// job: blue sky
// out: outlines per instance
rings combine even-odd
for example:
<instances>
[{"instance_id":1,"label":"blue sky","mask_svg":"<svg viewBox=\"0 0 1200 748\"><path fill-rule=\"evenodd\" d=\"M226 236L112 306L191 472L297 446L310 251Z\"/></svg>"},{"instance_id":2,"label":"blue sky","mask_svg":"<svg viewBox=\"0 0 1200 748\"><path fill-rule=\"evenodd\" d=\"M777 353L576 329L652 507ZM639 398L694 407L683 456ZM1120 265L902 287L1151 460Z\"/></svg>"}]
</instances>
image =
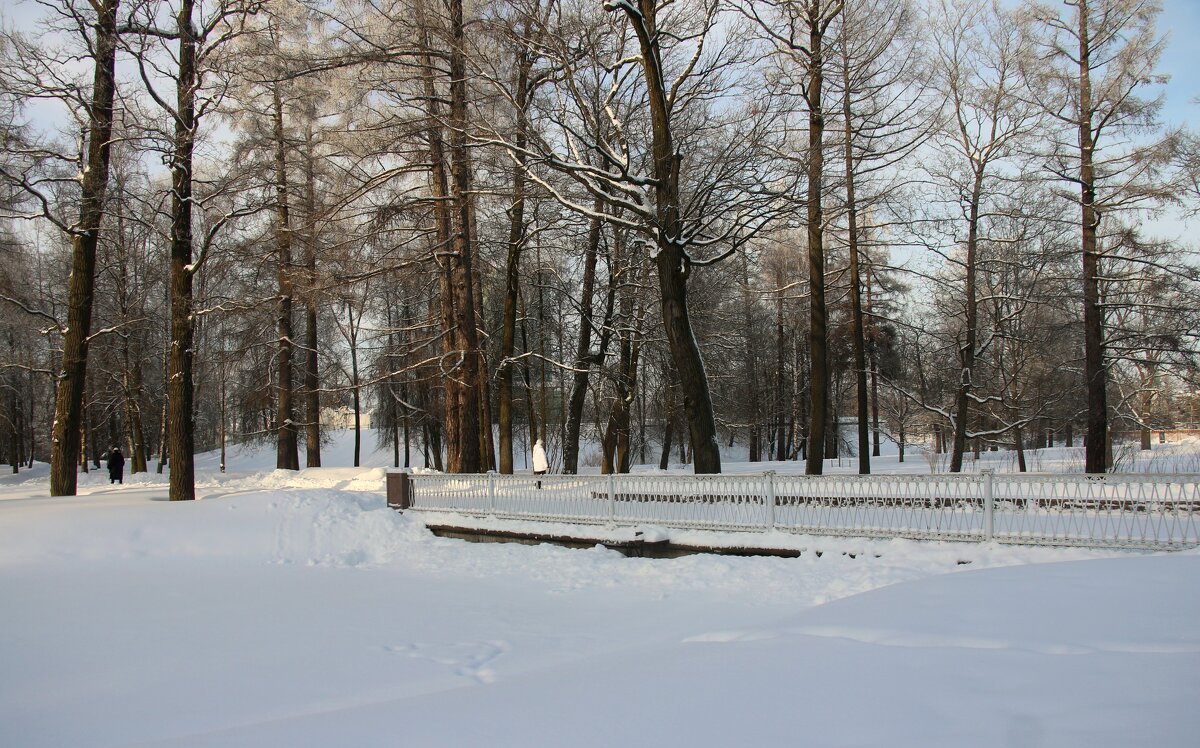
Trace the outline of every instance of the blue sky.
<instances>
[{"instance_id":1,"label":"blue sky","mask_svg":"<svg viewBox=\"0 0 1200 748\"><path fill-rule=\"evenodd\" d=\"M1163 10L1158 22L1159 31L1169 34L1168 45L1159 66L1160 71L1172 77L1166 88L1166 99L1163 115L1164 124L1171 126L1189 125L1194 128L1200 126L1200 104L1192 102L1200 96L1200 0L1162 0ZM32 20L40 16L43 9L31 0L4 0L0 9L0 19L4 24L27 29L32 25ZM1014 5L1013 0L1003 0L1006 6Z\"/></svg>"},{"instance_id":2,"label":"blue sky","mask_svg":"<svg viewBox=\"0 0 1200 748\"><path fill-rule=\"evenodd\" d=\"M1159 65L1161 72L1171 75L1171 80L1166 89L1167 96L1163 114L1164 123L1170 126L1189 125L1195 129L1200 123L1200 104L1192 103L1200 94L1200 0L1164 0L1162 14L1159 19L1159 30L1169 34L1168 46Z\"/></svg>"}]
</instances>

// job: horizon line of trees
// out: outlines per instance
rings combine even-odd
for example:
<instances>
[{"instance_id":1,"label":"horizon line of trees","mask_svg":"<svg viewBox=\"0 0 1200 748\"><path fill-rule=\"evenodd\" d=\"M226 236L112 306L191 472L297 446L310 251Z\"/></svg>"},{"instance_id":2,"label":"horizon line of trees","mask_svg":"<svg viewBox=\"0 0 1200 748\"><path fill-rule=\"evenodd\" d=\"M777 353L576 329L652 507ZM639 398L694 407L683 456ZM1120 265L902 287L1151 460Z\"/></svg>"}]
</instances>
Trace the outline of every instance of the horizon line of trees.
<instances>
[{"instance_id":1,"label":"horizon line of trees","mask_svg":"<svg viewBox=\"0 0 1200 748\"><path fill-rule=\"evenodd\" d=\"M134 472L170 469L170 499L194 498L194 454L251 439L274 442L279 469L321 465L321 411L343 406L355 415L354 463L361 461L361 413L400 466L414 457L447 472L514 471L528 445L541 438L557 470L572 474L593 457L579 447L593 441L604 473L678 456L698 473L720 473L722 446L743 445L750 460L802 460L816 474L829 458L852 454L865 475L886 437L904 449L925 440L958 473L971 452L1013 446L1024 470L1024 448L1082 442L1087 473L1111 469L1113 432L1137 431L1148 450L1151 430L1197 419L1197 248L1147 235L1140 224L1165 211L1193 219L1200 210L1200 140L1193 131L1162 128L1155 0L1078 0L1005 9L984 0L477 0L48 0L38 28L0 32L0 450L13 469L49 460L51 495L73 495L79 473L119 443ZM855 439L843 441L841 421L854 421Z\"/></svg>"}]
</instances>

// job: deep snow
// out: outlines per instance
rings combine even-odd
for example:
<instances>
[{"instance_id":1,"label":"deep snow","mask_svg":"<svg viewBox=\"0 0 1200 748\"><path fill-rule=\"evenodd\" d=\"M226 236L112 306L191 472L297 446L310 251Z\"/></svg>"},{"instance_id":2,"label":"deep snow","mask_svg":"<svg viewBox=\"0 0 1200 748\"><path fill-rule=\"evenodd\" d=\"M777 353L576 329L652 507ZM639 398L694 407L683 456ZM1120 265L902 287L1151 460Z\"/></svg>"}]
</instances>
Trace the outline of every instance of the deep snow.
<instances>
[{"instance_id":1,"label":"deep snow","mask_svg":"<svg viewBox=\"0 0 1200 748\"><path fill-rule=\"evenodd\" d=\"M792 559L695 556L671 560L629 559L607 550L466 543L433 537L415 520L384 507L381 468L326 468L292 473L264 470L270 456L248 450L218 476L211 457L201 460L199 502L167 503L161 475L140 476L112 489L99 473L84 478L77 498L46 498L44 470L0 479L0 746L597 746L638 745L975 746L1192 746L1200 725L1194 705L1200 696L1200 554L1149 555L896 541L822 541L826 553Z\"/></svg>"}]
</instances>

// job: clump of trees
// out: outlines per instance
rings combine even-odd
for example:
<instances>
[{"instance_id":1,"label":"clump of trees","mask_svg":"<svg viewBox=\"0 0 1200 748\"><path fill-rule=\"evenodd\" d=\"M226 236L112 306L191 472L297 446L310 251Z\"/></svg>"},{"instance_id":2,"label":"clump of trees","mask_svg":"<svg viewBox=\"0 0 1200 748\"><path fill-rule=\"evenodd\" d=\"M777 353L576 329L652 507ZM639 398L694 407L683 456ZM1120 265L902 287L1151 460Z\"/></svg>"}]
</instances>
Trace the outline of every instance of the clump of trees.
<instances>
[{"instance_id":1,"label":"clump of trees","mask_svg":"<svg viewBox=\"0 0 1200 748\"><path fill-rule=\"evenodd\" d=\"M354 425L356 465L366 420L398 466L421 463L454 472L515 471L538 438L562 472L683 461L702 473L720 472L722 450L745 450L750 460L798 460L818 474L828 458L851 453L866 474L884 439L947 454L950 471L964 470L969 453L1004 445L1023 449L1083 439L1087 472L1108 470L1114 431L1141 434L1180 418L1196 395L1196 250L1141 228L1157 211L1196 212L1196 134L1162 129L1157 4L1143 0L1086 0L1003 9L979 0L884 2L877 0L492 0L468 5L459 0L51 0L37 25L0 34L0 451L13 468L50 461L52 495L74 494L77 476L114 444L128 451L133 471L170 470L171 499L194 497L192 455L249 439L274 442L280 469L321 465L322 413L344 408Z\"/></svg>"}]
</instances>

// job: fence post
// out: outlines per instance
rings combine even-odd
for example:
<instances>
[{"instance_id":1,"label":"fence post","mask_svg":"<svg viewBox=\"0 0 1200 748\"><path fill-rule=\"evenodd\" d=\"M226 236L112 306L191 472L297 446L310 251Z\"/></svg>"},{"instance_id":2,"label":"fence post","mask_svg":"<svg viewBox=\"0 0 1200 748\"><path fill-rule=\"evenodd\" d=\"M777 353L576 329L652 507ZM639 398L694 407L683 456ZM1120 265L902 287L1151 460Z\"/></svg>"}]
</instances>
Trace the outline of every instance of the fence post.
<instances>
[{"instance_id":1,"label":"fence post","mask_svg":"<svg viewBox=\"0 0 1200 748\"><path fill-rule=\"evenodd\" d=\"M489 514L495 515L495 479L496 473L492 470L487 471L487 489Z\"/></svg>"},{"instance_id":2,"label":"fence post","mask_svg":"<svg viewBox=\"0 0 1200 748\"><path fill-rule=\"evenodd\" d=\"M763 473L766 489L765 505L766 511L766 527L767 531L772 531L775 526L776 496L774 480L776 473L773 469Z\"/></svg>"},{"instance_id":3,"label":"fence post","mask_svg":"<svg viewBox=\"0 0 1200 748\"><path fill-rule=\"evenodd\" d=\"M403 511L412 506L411 485L407 472L387 472L386 477L386 487L387 505L391 508Z\"/></svg>"},{"instance_id":4,"label":"fence post","mask_svg":"<svg viewBox=\"0 0 1200 748\"><path fill-rule=\"evenodd\" d=\"M994 469L985 469L980 471L983 481L984 525L984 539L989 542L994 539Z\"/></svg>"},{"instance_id":5,"label":"fence post","mask_svg":"<svg viewBox=\"0 0 1200 748\"><path fill-rule=\"evenodd\" d=\"M609 472L607 479L608 521L609 528L615 526L615 475Z\"/></svg>"}]
</instances>

